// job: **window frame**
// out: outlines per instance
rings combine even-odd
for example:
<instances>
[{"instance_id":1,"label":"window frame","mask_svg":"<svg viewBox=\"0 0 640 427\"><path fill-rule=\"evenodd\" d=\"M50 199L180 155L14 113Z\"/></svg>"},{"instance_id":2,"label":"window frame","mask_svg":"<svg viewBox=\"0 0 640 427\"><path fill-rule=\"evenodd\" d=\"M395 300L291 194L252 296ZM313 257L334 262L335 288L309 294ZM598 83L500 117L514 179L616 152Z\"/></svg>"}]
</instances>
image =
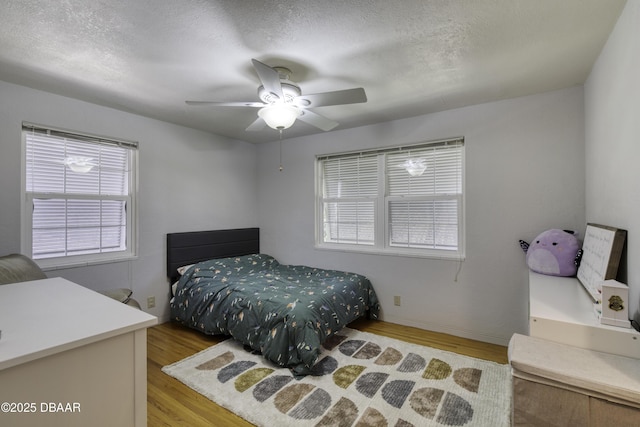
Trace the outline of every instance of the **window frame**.
<instances>
[{"instance_id":1,"label":"window frame","mask_svg":"<svg viewBox=\"0 0 640 427\"><path fill-rule=\"evenodd\" d=\"M31 257L33 253L32 241L33 237L33 216L34 200L41 199L125 201L126 233L125 231L126 250L108 251L90 254L72 255L33 259L43 270L49 270L99 264L120 262L138 258L138 176L139 172L138 163L138 155L139 147L137 142L102 136L30 123L23 121L21 133L22 146L21 151L21 192L22 196L21 211L21 252ZM32 192L27 190L27 136L29 132L49 133L56 136L64 137L78 141L85 141L89 144L100 144L124 146L128 148L127 153L129 158L128 195L107 195L80 193Z\"/></svg>"},{"instance_id":2,"label":"window frame","mask_svg":"<svg viewBox=\"0 0 640 427\"><path fill-rule=\"evenodd\" d=\"M315 162L315 249L347 252L451 260L465 260L465 146L464 137L457 137L440 140L423 142L398 146L346 152L317 155ZM390 201L398 200L398 196L389 196L387 186L386 158L385 154L405 150L438 145L448 143L459 143L461 147L460 158L460 179L461 193L453 195L418 196L422 200L429 198L435 200L440 199L455 200L457 204L457 225L458 245L457 250L453 250L426 248L416 248L392 246L390 242ZM374 218L374 228L375 236L373 245L352 244L324 242L324 224L323 170L322 161L329 158L354 155L367 155L373 153L378 154L378 194L375 199Z\"/></svg>"}]
</instances>

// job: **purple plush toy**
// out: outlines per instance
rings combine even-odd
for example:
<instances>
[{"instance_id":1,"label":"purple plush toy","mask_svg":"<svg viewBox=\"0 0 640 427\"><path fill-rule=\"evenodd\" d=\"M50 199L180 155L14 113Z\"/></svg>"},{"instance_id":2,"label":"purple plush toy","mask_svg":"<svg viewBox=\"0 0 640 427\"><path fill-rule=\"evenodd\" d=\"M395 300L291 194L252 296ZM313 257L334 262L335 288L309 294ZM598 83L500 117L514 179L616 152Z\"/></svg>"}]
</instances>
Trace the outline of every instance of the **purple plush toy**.
<instances>
[{"instance_id":1,"label":"purple plush toy","mask_svg":"<svg viewBox=\"0 0 640 427\"><path fill-rule=\"evenodd\" d=\"M568 230L550 229L539 234L530 245L526 242L520 239L520 245L526 254L526 260L527 264L532 271L546 275L561 276L576 276L577 270L582 252L579 241L573 231Z\"/></svg>"}]
</instances>

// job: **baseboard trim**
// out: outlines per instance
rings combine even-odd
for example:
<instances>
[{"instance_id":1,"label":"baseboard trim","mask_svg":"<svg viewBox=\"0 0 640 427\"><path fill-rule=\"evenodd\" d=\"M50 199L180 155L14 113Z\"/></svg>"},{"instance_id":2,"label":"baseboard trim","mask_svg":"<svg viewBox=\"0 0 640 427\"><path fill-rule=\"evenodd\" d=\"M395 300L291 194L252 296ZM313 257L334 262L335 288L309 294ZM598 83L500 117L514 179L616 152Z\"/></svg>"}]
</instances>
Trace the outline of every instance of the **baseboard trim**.
<instances>
[{"instance_id":1,"label":"baseboard trim","mask_svg":"<svg viewBox=\"0 0 640 427\"><path fill-rule=\"evenodd\" d=\"M477 331L457 328L447 325L430 322L419 322L395 316L385 315L380 320L391 323L414 327L421 329L442 333L474 340L503 346L507 347L511 337L498 336Z\"/></svg>"}]
</instances>

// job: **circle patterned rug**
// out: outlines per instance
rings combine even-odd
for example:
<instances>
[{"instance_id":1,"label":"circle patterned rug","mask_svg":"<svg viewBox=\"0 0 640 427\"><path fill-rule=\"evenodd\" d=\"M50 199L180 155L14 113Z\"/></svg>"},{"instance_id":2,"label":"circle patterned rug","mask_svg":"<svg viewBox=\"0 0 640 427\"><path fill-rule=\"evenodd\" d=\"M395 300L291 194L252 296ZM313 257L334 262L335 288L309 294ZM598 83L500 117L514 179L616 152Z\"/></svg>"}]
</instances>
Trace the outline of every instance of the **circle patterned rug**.
<instances>
[{"instance_id":1,"label":"circle patterned rug","mask_svg":"<svg viewBox=\"0 0 640 427\"><path fill-rule=\"evenodd\" d=\"M497 427L510 425L511 391L511 376L509 366L473 358L346 328L326 341L312 375L300 378L295 377L285 368L280 368L252 352L246 351L240 343L230 339L173 364L163 367L163 371L220 405L258 426L393 426L397 427L422 426L482 426Z\"/></svg>"}]
</instances>

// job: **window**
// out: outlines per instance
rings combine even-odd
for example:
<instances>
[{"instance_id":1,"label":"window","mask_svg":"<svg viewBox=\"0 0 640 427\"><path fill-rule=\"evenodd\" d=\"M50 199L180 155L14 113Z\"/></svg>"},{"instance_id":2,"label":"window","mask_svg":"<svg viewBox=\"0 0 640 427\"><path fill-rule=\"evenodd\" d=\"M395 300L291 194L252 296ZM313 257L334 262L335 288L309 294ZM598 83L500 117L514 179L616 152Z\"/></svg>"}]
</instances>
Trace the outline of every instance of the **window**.
<instances>
[{"instance_id":1,"label":"window","mask_svg":"<svg viewBox=\"0 0 640 427\"><path fill-rule=\"evenodd\" d=\"M317 160L317 243L319 247L370 252L453 258L460 258L463 254L463 138L354 153L319 156Z\"/></svg>"},{"instance_id":2,"label":"window","mask_svg":"<svg viewBox=\"0 0 640 427\"><path fill-rule=\"evenodd\" d=\"M136 185L137 143L79 134L23 123L24 162L24 196L22 234L23 252L28 254L43 267L68 266L125 259L136 255Z\"/></svg>"}]
</instances>

